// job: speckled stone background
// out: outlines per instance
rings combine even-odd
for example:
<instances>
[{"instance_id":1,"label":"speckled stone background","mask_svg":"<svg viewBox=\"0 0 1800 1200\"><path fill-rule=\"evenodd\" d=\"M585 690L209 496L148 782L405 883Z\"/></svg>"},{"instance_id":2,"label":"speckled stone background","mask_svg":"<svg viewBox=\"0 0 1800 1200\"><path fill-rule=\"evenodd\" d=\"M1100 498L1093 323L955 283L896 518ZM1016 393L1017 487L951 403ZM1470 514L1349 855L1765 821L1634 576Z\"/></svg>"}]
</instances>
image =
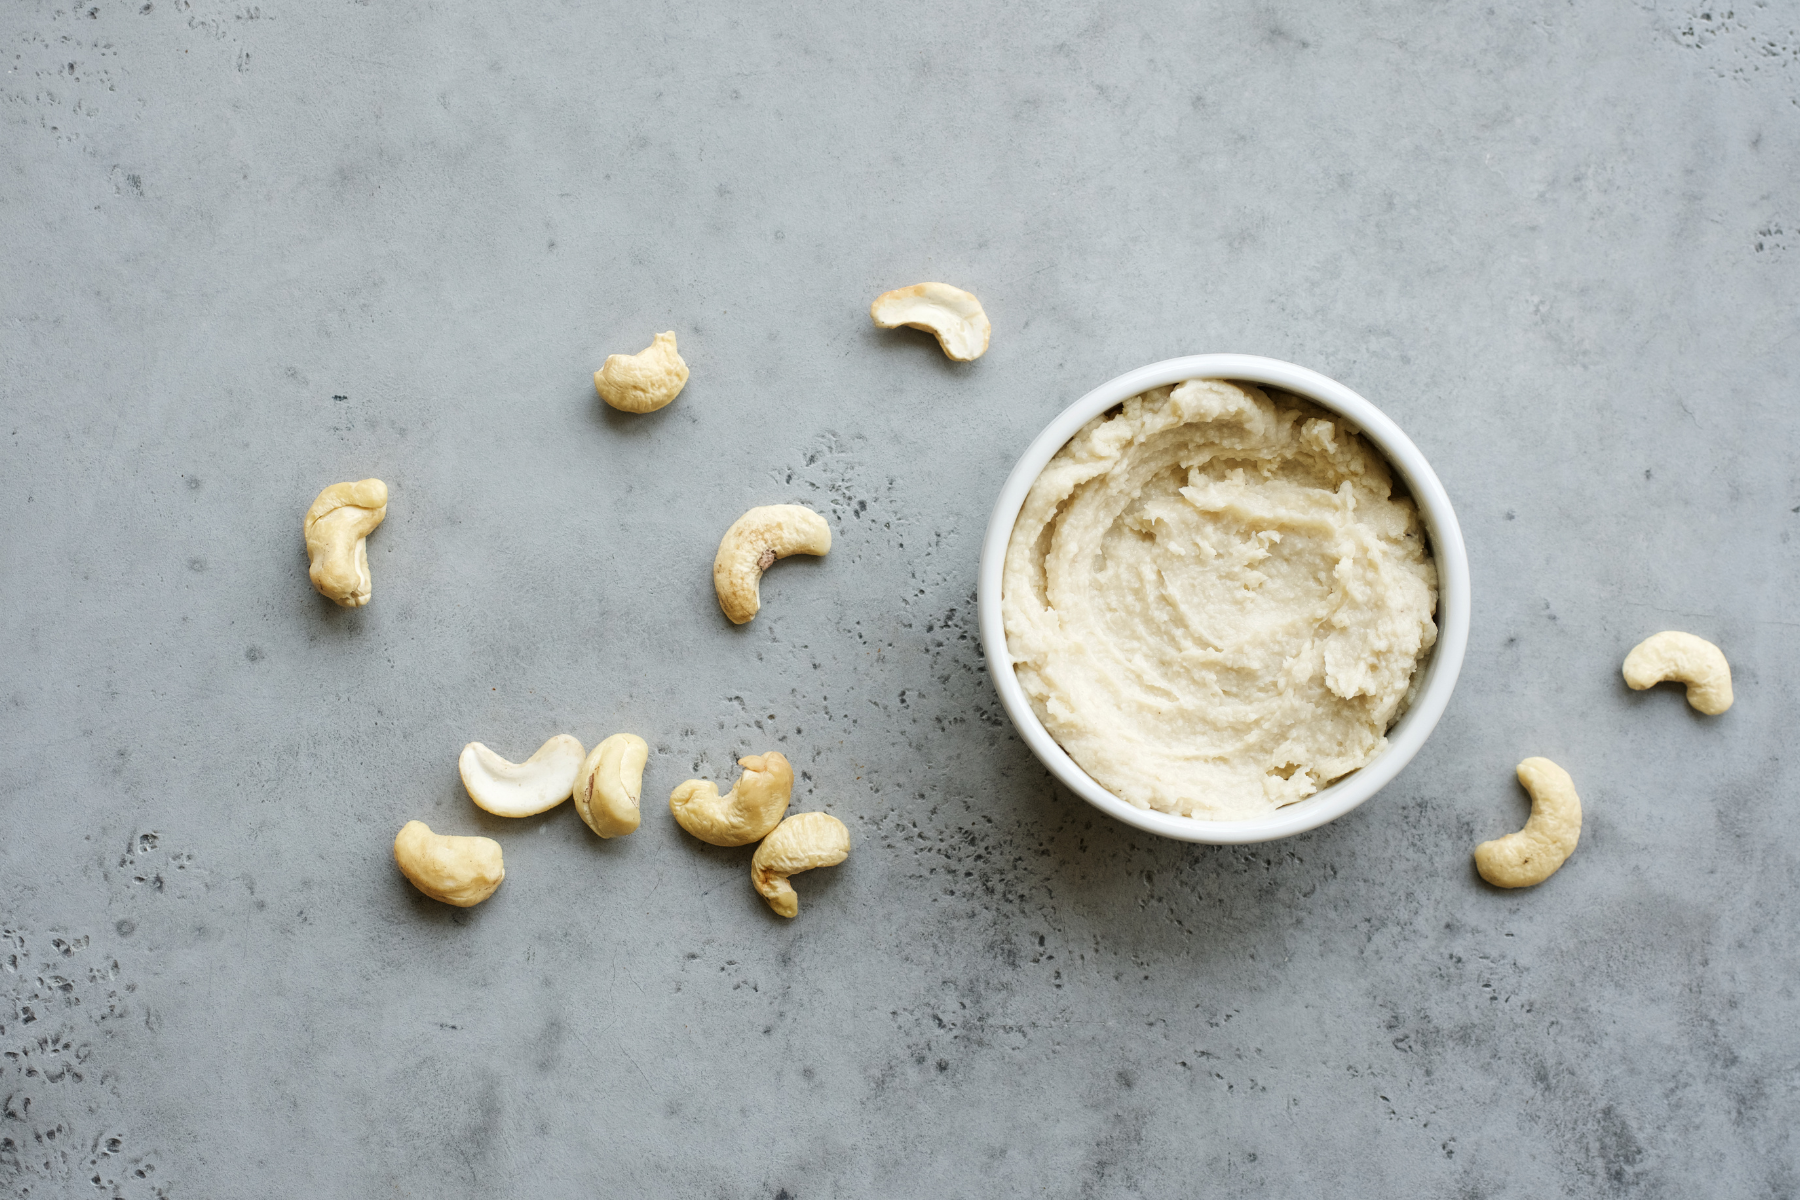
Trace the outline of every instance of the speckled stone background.
<instances>
[{"instance_id":1,"label":"speckled stone background","mask_svg":"<svg viewBox=\"0 0 1800 1200\"><path fill-rule=\"evenodd\" d=\"M906 5L17 0L0 11L1 689L0 1192L18 1197L1731 1196L1800 1195L1800 849L1796 849L1800 494L1800 11L1779 3ZM1101 380L1159 358L1218 349L1262 353L1321 369L1383 406L1429 455L1458 507L1473 561L1475 627L1459 692L1429 746L1385 793L1327 829L1264 847L1197 848L1127 831L1055 787L1008 727L983 669L971 611L980 531L1010 462L1054 413ZM804 879L799 920L775 919L747 885L747 853L697 845L665 813L672 785L773 747L802 770L795 806L840 815L856 841L848 864ZM603 844L567 808L513 823L474 810L453 765L471 738L519 758L559 730L591 743L623 728L652 743L641 832ZM1588 806L1580 852L1544 887L1506 894L1478 881L1468 851L1526 814L1511 768L1529 754L1564 764ZM375 474L393 488L368 609L337 611L307 587L299 516L323 484ZM735 629L716 612L708 572L719 532L748 505L793 501L829 515L835 551L770 573L762 617ZM413 892L388 857L394 830L411 818L503 839L509 878L489 904L453 911ZM1737 707L1706 720L1670 688L1631 694L1617 670L1632 643L1669 626L1717 640L1735 664ZM994 318L991 353L951 365L924 335L871 328L869 299L922 278L970 287ZM677 404L649 418L603 410L588 373L672 327L694 375Z\"/></svg>"}]
</instances>

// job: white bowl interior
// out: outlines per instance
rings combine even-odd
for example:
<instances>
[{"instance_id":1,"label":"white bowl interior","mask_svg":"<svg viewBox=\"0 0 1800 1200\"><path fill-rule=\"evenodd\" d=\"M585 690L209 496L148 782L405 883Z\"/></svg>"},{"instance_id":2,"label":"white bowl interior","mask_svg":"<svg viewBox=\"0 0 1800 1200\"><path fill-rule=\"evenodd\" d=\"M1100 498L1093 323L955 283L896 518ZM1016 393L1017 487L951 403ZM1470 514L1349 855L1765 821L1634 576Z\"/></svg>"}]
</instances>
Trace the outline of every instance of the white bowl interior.
<instances>
[{"instance_id":1,"label":"white bowl interior","mask_svg":"<svg viewBox=\"0 0 1800 1200\"><path fill-rule=\"evenodd\" d=\"M1356 392L1314 371L1274 359L1238 354L1206 354L1166 360L1121 375L1088 393L1053 420L1024 452L1000 491L983 543L978 584L978 617L988 668L1005 710L1031 750L1065 786L1107 814L1139 829L1180 840L1218 844L1254 843L1290 836L1332 821L1362 803L1391 781L1418 752L1444 712L1459 674L1467 642L1470 614L1469 575L1465 545L1447 494L1421 452L1392 421ZM1422 682L1410 709L1388 733L1388 747L1369 764L1316 793L1263 818L1239 821L1202 820L1136 808L1094 781L1047 732L1028 702L1007 651L1001 604L1002 568L1014 524L1032 484L1055 453L1091 418L1146 390L1191 379L1239 380L1273 387L1300 396L1342 416L1385 456L1415 498L1439 572L1438 639L1422 669Z\"/></svg>"}]
</instances>

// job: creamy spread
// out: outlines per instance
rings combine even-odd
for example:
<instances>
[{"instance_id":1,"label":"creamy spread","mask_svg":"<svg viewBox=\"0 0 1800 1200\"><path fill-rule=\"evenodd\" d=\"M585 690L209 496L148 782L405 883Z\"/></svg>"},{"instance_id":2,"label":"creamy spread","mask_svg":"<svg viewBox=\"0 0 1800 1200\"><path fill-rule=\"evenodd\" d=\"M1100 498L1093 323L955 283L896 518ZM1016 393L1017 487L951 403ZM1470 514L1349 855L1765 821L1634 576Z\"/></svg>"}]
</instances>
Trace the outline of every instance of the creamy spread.
<instances>
[{"instance_id":1,"label":"creamy spread","mask_svg":"<svg viewBox=\"0 0 1800 1200\"><path fill-rule=\"evenodd\" d=\"M1386 461L1343 420L1292 397L1226 381L1193 380L1144 393L1091 421L1052 458L1036 480L1015 523L1004 566L1003 609L1008 649L1024 692L1051 735L1094 780L1139 808L1227 821L1264 816L1371 762L1409 701L1414 673L1435 640L1436 573L1414 505L1394 488Z\"/></svg>"}]
</instances>

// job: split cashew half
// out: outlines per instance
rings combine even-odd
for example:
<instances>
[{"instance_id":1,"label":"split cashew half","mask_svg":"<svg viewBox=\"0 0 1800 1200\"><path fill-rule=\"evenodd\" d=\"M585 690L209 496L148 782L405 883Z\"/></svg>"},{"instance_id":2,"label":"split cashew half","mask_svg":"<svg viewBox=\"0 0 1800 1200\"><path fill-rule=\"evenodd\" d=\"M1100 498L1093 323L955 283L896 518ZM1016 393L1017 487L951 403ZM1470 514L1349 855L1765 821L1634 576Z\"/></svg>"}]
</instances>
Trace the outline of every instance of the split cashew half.
<instances>
[{"instance_id":1,"label":"split cashew half","mask_svg":"<svg viewBox=\"0 0 1800 1200\"><path fill-rule=\"evenodd\" d=\"M342 607L358 607L369 603L373 589L367 558L366 538L385 518L389 490L382 480L371 478L360 481L332 484L321 491L304 516L303 533L310 563L309 576L316 590Z\"/></svg>"},{"instance_id":2,"label":"split cashew half","mask_svg":"<svg viewBox=\"0 0 1800 1200\"><path fill-rule=\"evenodd\" d=\"M840 820L826 813L810 812L787 817L759 846L752 859L751 872L753 885L778 915L792 919L798 912L798 896L788 881L788 876L816 868L837 865L846 859L850 849L849 831Z\"/></svg>"},{"instance_id":3,"label":"split cashew half","mask_svg":"<svg viewBox=\"0 0 1800 1200\"><path fill-rule=\"evenodd\" d=\"M1664 631L1651 636L1632 649L1622 664L1624 679L1633 690L1643 690L1663 681L1678 681L1687 684L1686 699L1690 705L1703 714L1718 715L1730 708L1734 700L1729 663L1717 646L1695 635L1677 631Z\"/></svg>"},{"instance_id":4,"label":"split cashew half","mask_svg":"<svg viewBox=\"0 0 1800 1200\"><path fill-rule=\"evenodd\" d=\"M760 609L759 585L761 574L779 559L798 553L825 555L831 548L831 529L820 515L802 505L776 505L755 507L736 520L726 532L716 553L713 574L716 592L722 612L736 625L751 621Z\"/></svg>"},{"instance_id":5,"label":"split cashew half","mask_svg":"<svg viewBox=\"0 0 1800 1200\"><path fill-rule=\"evenodd\" d=\"M502 817L524 817L547 811L571 796L585 753L583 745L570 735L559 734L546 741L525 763L511 763L477 741L466 745L458 758L459 771L470 798L484 810Z\"/></svg>"},{"instance_id":6,"label":"split cashew half","mask_svg":"<svg viewBox=\"0 0 1800 1200\"><path fill-rule=\"evenodd\" d=\"M693 779L678 786L670 795L670 811L684 830L706 843L724 847L742 846L760 840L778 825L790 802L794 775L788 760L777 751L758 756L747 756L737 761L746 770L732 790L721 798L714 782Z\"/></svg>"},{"instance_id":7,"label":"split cashew half","mask_svg":"<svg viewBox=\"0 0 1800 1200\"><path fill-rule=\"evenodd\" d=\"M1479 845L1473 853L1478 871L1484 880L1497 887L1514 888L1538 885L1556 871L1576 848L1582 824L1581 804L1569 774L1552 762L1539 756L1523 760L1517 767L1518 779L1532 797L1532 813L1521 831Z\"/></svg>"},{"instance_id":8,"label":"split cashew half","mask_svg":"<svg viewBox=\"0 0 1800 1200\"><path fill-rule=\"evenodd\" d=\"M927 282L883 293L871 304L870 315L877 327L888 329L904 326L934 333L945 356L958 361L974 361L988 349L991 327L979 300L970 293L943 283Z\"/></svg>"},{"instance_id":9,"label":"split cashew half","mask_svg":"<svg viewBox=\"0 0 1800 1200\"><path fill-rule=\"evenodd\" d=\"M460 907L472 907L490 897L505 877L501 846L487 837L446 836L433 833L425 823L413 819L404 825L394 841L394 858L400 870L417 889L434 900Z\"/></svg>"},{"instance_id":10,"label":"split cashew half","mask_svg":"<svg viewBox=\"0 0 1800 1200\"><path fill-rule=\"evenodd\" d=\"M648 748L644 739L631 734L616 734L602 741L580 765L573 791L574 806L582 819L600 838L611 838L630 834L638 828L641 818L639 803L643 770L647 762Z\"/></svg>"},{"instance_id":11,"label":"split cashew half","mask_svg":"<svg viewBox=\"0 0 1800 1200\"><path fill-rule=\"evenodd\" d=\"M611 354L594 377L596 391L607 404L618 410L634 413L648 413L664 407L676 398L689 378L689 370L676 348L676 336L672 330L656 335L651 345L636 355Z\"/></svg>"}]
</instances>

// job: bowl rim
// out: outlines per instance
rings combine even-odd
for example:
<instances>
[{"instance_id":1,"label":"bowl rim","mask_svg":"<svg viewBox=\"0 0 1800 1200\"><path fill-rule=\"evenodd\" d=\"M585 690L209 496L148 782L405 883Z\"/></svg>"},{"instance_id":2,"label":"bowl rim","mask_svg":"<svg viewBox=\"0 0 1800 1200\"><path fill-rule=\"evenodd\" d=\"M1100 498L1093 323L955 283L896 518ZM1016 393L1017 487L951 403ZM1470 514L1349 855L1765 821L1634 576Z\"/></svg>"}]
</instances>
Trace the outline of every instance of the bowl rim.
<instances>
[{"instance_id":1,"label":"bowl rim","mask_svg":"<svg viewBox=\"0 0 1800 1200\"><path fill-rule=\"evenodd\" d=\"M1280 360L1235 352L1176 357L1131 370L1094 388L1058 414L1026 448L1002 486L989 519L981 550L977 594L978 623L988 670L1005 711L1031 751L1063 785L1101 811L1137 829L1179 840L1210 844L1250 844L1292 836L1333 821L1369 799L1401 772L1424 744L1448 705L1466 652L1470 621L1470 578L1464 541L1449 497L1425 457L1394 421L1352 389L1315 371ZM1094 781L1055 741L1033 711L1016 676L1006 645L1001 599L1004 559L1015 523L1030 488L1051 458L1093 417L1143 391L1192 379L1237 380L1276 387L1311 401L1345 418L1381 451L1409 488L1424 524L1439 571L1438 636L1413 705L1388 734L1388 746L1371 763L1312 795L1268 816L1249 820L1215 821L1139 809Z\"/></svg>"}]
</instances>

